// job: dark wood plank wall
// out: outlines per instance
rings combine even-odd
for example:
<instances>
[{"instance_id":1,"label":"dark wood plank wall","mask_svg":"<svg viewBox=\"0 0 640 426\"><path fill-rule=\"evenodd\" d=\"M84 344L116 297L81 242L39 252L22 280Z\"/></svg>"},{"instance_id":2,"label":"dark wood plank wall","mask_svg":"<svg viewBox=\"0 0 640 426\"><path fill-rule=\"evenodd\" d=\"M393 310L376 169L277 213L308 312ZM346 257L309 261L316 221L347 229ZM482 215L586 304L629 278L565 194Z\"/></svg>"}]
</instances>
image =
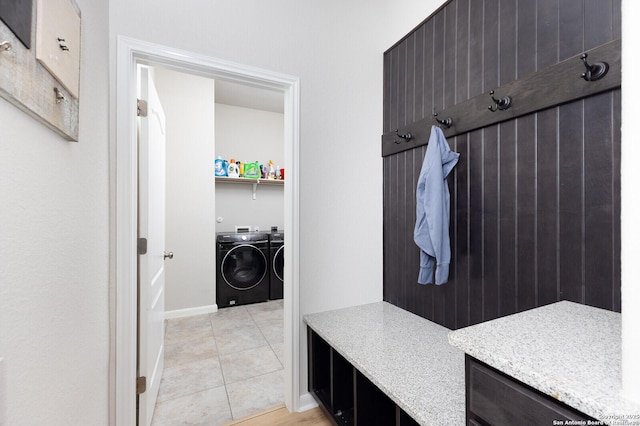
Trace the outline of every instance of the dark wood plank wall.
<instances>
[{"instance_id":1,"label":"dark wood plank wall","mask_svg":"<svg viewBox=\"0 0 640 426\"><path fill-rule=\"evenodd\" d=\"M384 300L450 328L455 329L560 300L569 300L620 312L620 88L461 135L449 139L450 146L462 156L450 178L452 258L449 283L441 286L416 284L420 254L413 240L416 183L426 150L424 146L383 158L384 188ZM621 0L452 0L384 54L384 132L390 132L445 108L620 37Z\"/></svg>"}]
</instances>

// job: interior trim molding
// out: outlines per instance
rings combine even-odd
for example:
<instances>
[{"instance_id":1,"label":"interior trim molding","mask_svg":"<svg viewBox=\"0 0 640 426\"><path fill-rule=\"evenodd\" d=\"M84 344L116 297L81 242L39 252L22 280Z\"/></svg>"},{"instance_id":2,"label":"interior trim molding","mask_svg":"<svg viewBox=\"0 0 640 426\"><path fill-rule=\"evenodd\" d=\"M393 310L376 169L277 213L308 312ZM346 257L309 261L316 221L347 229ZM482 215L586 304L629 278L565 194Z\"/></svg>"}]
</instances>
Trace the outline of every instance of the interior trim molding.
<instances>
[{"instance_id":1,"label":"interior trim molding","mask_svg":"<svg viewBox=\"0 0 640 426\"><path fill-rule=\"evenodd\" d=\"M284 318L285 350L285 404L290 411L298 411L300 386L299 367L300 360L299 267L299 170L300 82L298 77L273 72L230 62L118 35L116 53L115 131L111 140L112 172L115 176L111 214L114 218L112 230L114 274L112 320L114 331L111 337L112 352L111 391L110 417L113 423L121 426L136 425L136 336L137 298L136 284L137 270L137 196L136 103L136 68L138 64L156 65L200 76L276 90L284 93L285 149L285 162L287 169L287 180L284 187L285 201L285 243L288 248L285 253Z\"/></svg>"},{"instance_id":2,"label":"interior trim molding","mask_svg":"<svg viewBox=\"0 0 640 426\"><path fill-rule=\"evenodd\" d=\"M169 311L165 311L164 319L173 319L198 315L213 313L218 312L218 307L216 303L212 305L208 305L190 308L181 309Z\"/></svg>"},{"instance_id":3,"label":"interior trim molding","mask_svg":"<svg viewBox=\"0 0 640 426\"><path fill-rule=\"evenodd\" d=\"M300 395L299 402L299 407L298 411L303 412L309 410L318 406L318 404L314 397L309 393L304 393L306 394Z\"/></svg>"}]
</instances>

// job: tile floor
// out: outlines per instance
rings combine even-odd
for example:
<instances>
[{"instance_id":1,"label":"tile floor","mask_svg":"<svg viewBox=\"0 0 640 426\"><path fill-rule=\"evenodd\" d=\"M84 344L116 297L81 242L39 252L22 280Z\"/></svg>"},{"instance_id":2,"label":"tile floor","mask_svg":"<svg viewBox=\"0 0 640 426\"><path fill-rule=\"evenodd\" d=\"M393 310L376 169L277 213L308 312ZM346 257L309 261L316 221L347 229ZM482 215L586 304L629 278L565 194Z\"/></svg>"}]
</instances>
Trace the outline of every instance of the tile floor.
<instances>
[{"instance_id":1,"label":"tile floor","mask_svg":"<svg viewBox=\"0 0 640 426\"><path fill-rule=\"evenodd\" d=\"M168 320L166 324L165 341L165 366L153 419L152 426L197 425L219 425L284 403L283 365L284 361L283 326L283 300L261 303L221 309L215 313Z\"/></svg>"}]
</instances>

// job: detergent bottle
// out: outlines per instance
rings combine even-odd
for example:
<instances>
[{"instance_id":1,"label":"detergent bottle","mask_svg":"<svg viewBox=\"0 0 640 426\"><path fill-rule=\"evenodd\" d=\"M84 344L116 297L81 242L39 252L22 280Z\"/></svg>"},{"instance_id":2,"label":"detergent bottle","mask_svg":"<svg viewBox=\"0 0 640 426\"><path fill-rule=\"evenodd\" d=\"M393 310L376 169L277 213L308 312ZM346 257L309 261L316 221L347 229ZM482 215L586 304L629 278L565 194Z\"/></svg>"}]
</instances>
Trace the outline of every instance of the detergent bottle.
<instances>
[{"instance_id":1,"label":"detergent bottle","mask_svg":"<svg viewBox=\"0 0 640 426\"><path fill-rule=\"evenodd\" d=\"M256 162L250 162L248 163L244 163L244 177L254 179L259 178L259 174L258 163Z\"/></svg>"},{"instance_id":2,"label":"detergent bottle","mask_svg":"<svg viewBox=\"0 0 640 426\"><path fill-rule=\"evenodd\" d=\"M229 163L227 173L228 177L237 178L239 177L239 168L235 161L236 160L232 158Z\"/></svg>"},{"instance_id":3,"label":"detergent bottle","mask_svg":"<svg viewBox=\"0 0 640 426\"><path fill-rule=\"evenodd\" d=\"M214 175L217 177L223 176L227 176L227 172L224 160L219 156L218 157L214 163Z\"/></svg>"}]
</instances>

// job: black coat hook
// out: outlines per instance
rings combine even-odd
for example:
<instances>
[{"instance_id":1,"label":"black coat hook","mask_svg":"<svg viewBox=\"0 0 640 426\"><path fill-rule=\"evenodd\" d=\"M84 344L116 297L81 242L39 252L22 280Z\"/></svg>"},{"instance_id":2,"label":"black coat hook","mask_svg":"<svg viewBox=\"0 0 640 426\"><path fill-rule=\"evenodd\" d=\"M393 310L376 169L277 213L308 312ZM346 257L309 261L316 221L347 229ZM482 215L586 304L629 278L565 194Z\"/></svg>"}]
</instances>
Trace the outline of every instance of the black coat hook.
<instances>
[{"instance_id":1,"label":"black coat hook","mask_svg":"<svg viewBox=\"0 0 640 426\"><path fill-rule=\"evenodd\" d=\"M413 137L413 135L409 132L408 132L404 134L400 134L398 129L396 129L395 133L399 138L404 139L405 142L409 142ZM396 140L395 139L394 143L398 144L402 142L400 140Z\"/></svg>"},{"instance_id":2,"label":"black coat hook","mask_svg":"<svg viewBox=\"0 0 640 426\"><path fill-rule=\"evenodd\" d=\"M446 118L444 119L440 119L436 117L438 116L437 112L434 112L433 115L435 119L438 123L446 128L450 128L452 126L453 122L451 117Z\"/></svg>"},{"instance_id":3,"label":"black coat hook","mask_svg":"<svg viewBox=\"0 0 640 426\"><path fill-rule=\"evenodd\" d=\"M580 57L582 60L586 69L587 70L580 75L586 81L594 81L598 80L602 78L607 74L609 67L608 62L597 62L591 65L587 61L588 54L584 52Z\"/></svg>"},{"instance_id":4,"label":"black coat hook","mask_svg":"<svg viewBox=\"0 0 640 426\"><path fill-rule=\"evenodd\" d=\"M493 95L495 94L495 91L491 89L490 93L489 93L494 103L494 106L489 106L488 109L493 112L495 112L498 110L504 110L508 109L511 105L512 100L510 96L506 96L500 99L496 99Z\"/></svg>"}]
</instances>

